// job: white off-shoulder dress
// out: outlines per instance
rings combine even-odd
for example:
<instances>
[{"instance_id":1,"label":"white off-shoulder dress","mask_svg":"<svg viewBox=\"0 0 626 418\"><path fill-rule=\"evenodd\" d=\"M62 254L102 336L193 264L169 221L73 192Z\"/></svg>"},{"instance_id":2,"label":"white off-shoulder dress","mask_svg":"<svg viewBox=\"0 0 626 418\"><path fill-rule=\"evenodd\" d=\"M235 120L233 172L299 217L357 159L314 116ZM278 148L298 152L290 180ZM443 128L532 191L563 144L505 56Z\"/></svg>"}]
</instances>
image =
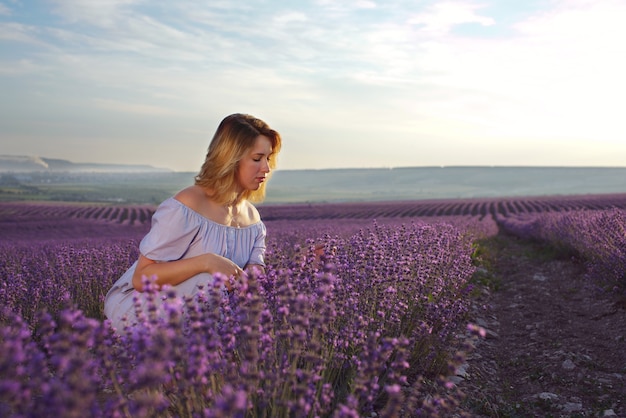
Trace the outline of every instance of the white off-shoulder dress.
<instances>
[{"instance_id":1,"label":"white off-shoulder dress","mask_svg":"<svg viewBox=\"0 0 626 418\"><path fill-rule=\"evenodd\" d=\"M266 228L262 221L245 227L231 227L213 221L201 215L172 197L163 202L154 213L150 230L140 243L139 250L147 258L160 262L165 262L189 258L206 253L213 253L228 258L242 268L248 265L257 265L264 266ZM135 291L131 280L138 262L135 262L114 284L105 297L104 312L106 316L117 330L122 330L125 325L133 325L136 321L134 299L137 295L141 300L143 293ZM210 273L201 273L173 287L179 296L194 296L198 291L198 285L206 285L214 280Z\"/></svg>"}]
</instances>

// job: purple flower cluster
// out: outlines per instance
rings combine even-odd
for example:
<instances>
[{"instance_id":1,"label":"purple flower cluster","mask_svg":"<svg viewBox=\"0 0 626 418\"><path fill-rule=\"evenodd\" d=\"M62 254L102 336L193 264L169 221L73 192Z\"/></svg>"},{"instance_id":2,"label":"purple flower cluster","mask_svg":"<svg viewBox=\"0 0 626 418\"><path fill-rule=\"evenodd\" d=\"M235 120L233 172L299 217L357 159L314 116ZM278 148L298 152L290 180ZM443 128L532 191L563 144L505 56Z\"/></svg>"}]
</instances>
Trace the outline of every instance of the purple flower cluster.
<instances>
[{"instance_id":1,"label":"purple flower cluster","mask_svg":"<svg viewBox=\"0 0 626 418\"><path fill-rule=\"evenodd\" d=\"M589 277L614 286L620 286L622 290L626 290L626 212L620 208L601 210L580 210L562 213L558 212L549 212L530 215L506 217L501 217L497 220L505 230L523 238L542 240L557 248L571 253L585 260L587 264Z\"/></svg>"},{"instance_id":2,"label":"purple flower cluster","mask_svg":"<svg viewBox=\"0 0 626 418\"><path fill-rule=\"evenodd\" d=\"M156 303L137 310L141 325L116 333L102 316L102 302L105 292L137 256L136 241L120 239L49 241L39 245L1 245L0 250L0 327L0 416L203 416L210 417L265 416L405 416L445 416L461 396L443 380L458 361L456 335L465 332L469 302L468 282L474 270L471 258L473 238L492 230L476 219L458 217L457 221L401 224L398 220L365 221L268 222L267 270L239 283L233 294L225 295L219 290L223 276L193 299L178 299L168 288L158 291L146 282L149 298L165 297L167 301L158 308Z\"/></svg>"},{"instance_id":3,"label":"purple flower cluster","mask_svg":"<svg viewBox=\"0 0 626 418\"><path fill-rule=\"evenodd\" d=\"M53 314L69 307L78 306L88 316L102 320L102 306L107 290L138 256L137 240L107 239L83 239L69 241L61 240L57 241L49 240L42 242L16 243L0 242L0 306L20 315L30 323L40 310L45 310ZM4 319L0 311L0 320Z\"/></svg>"}]
</instances>

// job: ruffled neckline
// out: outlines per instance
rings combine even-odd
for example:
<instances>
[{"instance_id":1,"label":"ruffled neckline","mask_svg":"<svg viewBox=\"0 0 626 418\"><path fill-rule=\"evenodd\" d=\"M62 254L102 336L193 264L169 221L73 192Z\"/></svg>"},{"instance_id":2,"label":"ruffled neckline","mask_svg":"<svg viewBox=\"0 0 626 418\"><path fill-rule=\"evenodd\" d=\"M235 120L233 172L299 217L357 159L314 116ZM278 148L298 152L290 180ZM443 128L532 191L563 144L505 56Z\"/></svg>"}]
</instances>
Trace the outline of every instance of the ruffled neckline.
<instances>
[{"instance_id":1,"label":"ruffled neckline","mask_svg":"<svg viewBox=\"0 0 626 418\"><path fill-rule=\"evenodd\" d=\"M262 220L249 225L240 227L228 225L223 224L215 221L201 214L178 200L173 197L171 197L166 200L167 202L171 201L175 204L179 205L187 211L203 221L216 226L225 228L229 229L240 230L244 230L258 227L262 224Z\"/></svg>"}]
</instances>

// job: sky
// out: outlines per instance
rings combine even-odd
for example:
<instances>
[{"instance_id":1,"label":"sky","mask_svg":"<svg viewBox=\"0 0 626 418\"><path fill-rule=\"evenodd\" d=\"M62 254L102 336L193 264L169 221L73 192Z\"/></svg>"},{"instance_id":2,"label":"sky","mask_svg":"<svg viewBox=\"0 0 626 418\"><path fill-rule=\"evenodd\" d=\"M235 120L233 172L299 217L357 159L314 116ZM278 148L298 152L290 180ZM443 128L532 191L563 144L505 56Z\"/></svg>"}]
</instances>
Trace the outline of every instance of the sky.
<instances>
[{"instance_id":1,"label":"sky","mask_svg":"<svg viewBox=\"0 0 626 418\"><path fill-rule=\"evenodd\" d=\"M250 113L281 133L284 146L278 158L279 169L477 165L498 166L626 166L626 41L626 0L483 0L469 1L371 0L248 0L244 1L134 0L0 0L0 155L32 155L81 162L147 164L179 171L198 171L212 136L221 119L231 113Z\"/></svg>"}]
</instances>

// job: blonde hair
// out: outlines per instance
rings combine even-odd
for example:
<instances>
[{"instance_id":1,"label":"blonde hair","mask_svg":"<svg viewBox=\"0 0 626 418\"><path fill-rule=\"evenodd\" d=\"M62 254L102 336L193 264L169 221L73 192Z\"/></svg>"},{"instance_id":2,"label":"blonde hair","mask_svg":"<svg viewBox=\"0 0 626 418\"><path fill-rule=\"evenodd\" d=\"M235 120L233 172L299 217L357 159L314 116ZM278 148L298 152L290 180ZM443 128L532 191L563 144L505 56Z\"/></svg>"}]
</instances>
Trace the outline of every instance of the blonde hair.
<instances>
[{"instance_id":1,"label":"blonde hair","mask_svg":"<svg viewBox=\"0 0 626 418\"><path fill-rule=\"evenodd\" d=\"M195 184L203 187L209 190L211 198L220 204L232 203L236 198L238 165L243 156L254 146L257 139L261 134L270 140L272 147L272 157L269 161L269 166L272 171L276 165L276 157L281 148L281 138L279 133L272 129L263 121L250 115L237 113L227 116L219 125L210 143L206 157L198 175L195 176ZM241 197L254 202L261 202L265 197L265 190L266 182L263 182L257 190L245 190Z\"/></svg>"}]
</instances>

